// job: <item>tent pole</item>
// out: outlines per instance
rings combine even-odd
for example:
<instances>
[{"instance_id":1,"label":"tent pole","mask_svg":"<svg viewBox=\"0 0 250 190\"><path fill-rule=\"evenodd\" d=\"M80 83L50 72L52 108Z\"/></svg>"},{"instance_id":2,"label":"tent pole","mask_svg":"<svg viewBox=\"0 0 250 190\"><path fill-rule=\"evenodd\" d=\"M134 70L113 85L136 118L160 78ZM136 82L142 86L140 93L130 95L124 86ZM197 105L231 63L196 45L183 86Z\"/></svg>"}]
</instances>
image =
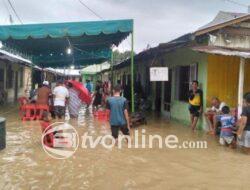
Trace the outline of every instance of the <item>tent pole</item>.
<instances>
[{"instance_id":1,"label":"tent pole","mask_svg":"<svg viewBox=\"0 0 250 190\"><path fill-rule=\"evenodd\" d=\"M113 92L113 85L114 81L113 83L113 76L114 78L113 73L113 66L114 62L113 53L113 49L111 49L111 95Z\"/></svg>"},{"instance_id":2,"label":"tent pole","mask_svg":"<svg viewBox=\"0 0 250 190\"><path fill-rule=\"evenodd\" d=\"M134 21L133 23L131 37L131 112L134 113L135 111L135 107L134 92Z\"/></svg>"},{"instance_id":3,"label":"tent pole","mask_svg":"<svg viewBox=\"0 0 250 190\"><path fill-rule=\"evenodd\" d=\"M243 105L243 101L244 85L244 81L245 65L245 59L241 57L240 60L239 78L238 91L238 117L239 119L242 111Z\"/></svg>"}]
</instances>

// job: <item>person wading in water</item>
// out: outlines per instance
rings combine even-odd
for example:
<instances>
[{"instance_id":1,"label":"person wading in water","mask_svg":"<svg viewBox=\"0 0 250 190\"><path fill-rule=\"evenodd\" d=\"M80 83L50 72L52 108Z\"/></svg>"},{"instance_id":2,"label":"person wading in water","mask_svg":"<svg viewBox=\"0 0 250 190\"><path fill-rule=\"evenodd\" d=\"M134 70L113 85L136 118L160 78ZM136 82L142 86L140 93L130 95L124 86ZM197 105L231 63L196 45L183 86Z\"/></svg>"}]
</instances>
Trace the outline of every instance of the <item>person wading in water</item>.
<instances>
[{"instance_id":1,"label":"person wading in water","mask_svg":"<svg viewBox=\"0 0 250 190\"><path fill-rule=\"evenodd\" d=\"M199 118L202 112L203 106L203 94L202 89L201 91L198 87L199 84L198 81L193 81L192 84L192 88L189 92L189 108L191 124L191 127L193 131L196 129L196 126Z\"/></svg>"},{"instance_id":2,"label":"person wading in water","mask_svg":"<svg viewBox=\"0 0 250 190\"><path fill-rule=\"evenodd\" d=\"M116 141L116 145L118 142L118 136L120 130L124 135L130 135L130 126L129 122L128 105L126 98L120 96L121 92L121 87L122 86L118 85L114 87L113 97L108 98L106 107L110 110L110 122L112 135Z\"/></svg>"}]
</instances>

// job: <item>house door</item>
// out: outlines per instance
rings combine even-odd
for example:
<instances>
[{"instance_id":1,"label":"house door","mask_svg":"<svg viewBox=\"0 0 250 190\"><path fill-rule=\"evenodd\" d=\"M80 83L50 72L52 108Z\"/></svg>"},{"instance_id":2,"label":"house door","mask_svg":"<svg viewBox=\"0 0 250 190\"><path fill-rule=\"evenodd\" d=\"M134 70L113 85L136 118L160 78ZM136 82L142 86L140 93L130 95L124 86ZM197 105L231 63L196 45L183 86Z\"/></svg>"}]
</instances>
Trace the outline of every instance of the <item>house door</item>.
<instances>
[{"instance_id":1,"label":"house door","mask_svg":"<svg viewBox=\"0 0 250 190\"><path fill-rule=\"evenodd\" d=\"M161 112L162 95L162 82L156 82L156 89L155 104L155 111L157 112Z\"/></svg>"},{"instance_id":2,"label":"house door","mask_svg":"<svg viewBox=\"0 0 250 190\"><path fill-rule=\"evenodd\" d=\"M14 97L15 99L13 100L17 101L18 97L18 71L16 71L15 74L15 88L14 89L15 91L14 94L15 92Z\"/></svg>"}]
</instances>

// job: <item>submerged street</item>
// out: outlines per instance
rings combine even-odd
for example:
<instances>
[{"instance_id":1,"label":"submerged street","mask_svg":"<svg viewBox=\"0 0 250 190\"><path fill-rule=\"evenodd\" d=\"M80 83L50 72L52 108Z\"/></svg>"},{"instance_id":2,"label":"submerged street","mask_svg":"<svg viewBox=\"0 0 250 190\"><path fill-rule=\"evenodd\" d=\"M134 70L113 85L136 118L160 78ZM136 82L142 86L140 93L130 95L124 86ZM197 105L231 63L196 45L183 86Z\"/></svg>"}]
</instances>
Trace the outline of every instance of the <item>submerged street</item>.
<instances>
[{"instance_id":1,"label":"submerged street","mask_svg":"<svg viewBox=\"0 0 250 190\"><path fill-rule=\"evenodd\" d=\"M239 189L247 189L250 184L248 178L250 166L249 157L239 151L231 150L221 146L213 137L202 132L192 133L189 128L176 123L170 123L152 116L147 125L138 127L139 130L145 129L147 134L157 134L163 136L172 134L177 136L180 141L187 140L191 140L195 141L199 140L208 141L208 149L130 149L126 148L120 149L116 147L111 150L108 150L99 145L96 149L83 149L79 147L76 153L71 158L64 160L57 160L50 157L43 151L41 140L41 131L39 122L35 121L27 122L21 122L18 117L17 110L13 107L1 111L1 114L8 113L4 115L8 121L6 128L7 130L7 148L0 152L0 174L3 178L0 181L0 189L44 189L48 188L55 189L150 189ZM76 121L69 122L77 129L79 135L88 132L94 136L110 133L109 125L105 122L96 120L89 111L83 110L85 117L85 126L78 126Z\"/></svg>"},{"instance_id":2,"label":"submerged street","mask_svg":"<svg viewBox=\"0 0 250 190\"><path fill-rule=\"evenodd\" d=\"M0 177L0 190L195 190L250 190L250 184L250 34L250 9L249 0L213 0L209 1L193 0L160 0L156 1L144 0L59 0L40 1L36 0L0 0Z\"/></svg>"}]
</instances>

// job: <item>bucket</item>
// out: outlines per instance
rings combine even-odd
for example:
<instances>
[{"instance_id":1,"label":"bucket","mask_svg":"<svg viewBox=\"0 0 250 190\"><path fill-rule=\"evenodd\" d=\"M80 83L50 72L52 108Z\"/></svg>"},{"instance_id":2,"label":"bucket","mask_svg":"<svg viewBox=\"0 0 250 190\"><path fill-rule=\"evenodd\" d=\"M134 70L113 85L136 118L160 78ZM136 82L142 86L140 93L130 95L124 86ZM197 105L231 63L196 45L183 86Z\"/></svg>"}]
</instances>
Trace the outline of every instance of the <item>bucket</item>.
<instances>
[{"instance_id":1,"label":"bucket","mask_svg":"<svg viewBox=\"0 0 250 190\"><path fill-rule=\"evenodd\" d=\"M6 148L6 127L5 129L6 119L1 117L0 118L0 150L2 150Z\"/></svg>"}]
</instances>

